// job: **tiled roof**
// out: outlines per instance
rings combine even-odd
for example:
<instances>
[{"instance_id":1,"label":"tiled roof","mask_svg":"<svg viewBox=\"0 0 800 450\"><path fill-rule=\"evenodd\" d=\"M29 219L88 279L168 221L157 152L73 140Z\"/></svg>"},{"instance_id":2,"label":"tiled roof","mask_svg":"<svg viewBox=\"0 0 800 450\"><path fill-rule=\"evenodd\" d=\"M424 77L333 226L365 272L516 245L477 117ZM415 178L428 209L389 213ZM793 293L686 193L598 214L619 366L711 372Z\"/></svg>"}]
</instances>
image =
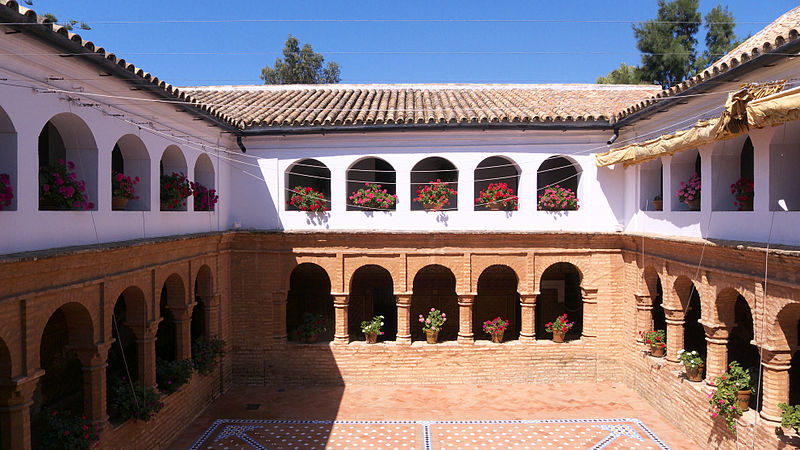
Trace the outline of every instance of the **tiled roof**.
<instances>
[{"instance_id":1,"label":"tiled roof","mask_svg":"<svg viewBox=\"0 0 800 450\"><path fill-rule=\"evenodd\" d=\"M790 42L800 39L800 5L782 15L766 27L748 39L698 74L649 98L632 105L619 111L615 118L617 120L658 102L658 99L670 97L687 90L761 55L772 51Z\"/></svg>"},{"instance_id":2,"label":"tiled roof","mask_svg":"<svg viewBox=\"0 0 800 450\"><path fill-rule=\"evenodd\" d=\"M584 122L607 121L617 111L633 102L651 95L660 89L656 86L599 85L595 84L553 84L531 85L459 84L378 84L358 85L335 84L329 85L224 86L180 88L188 97L201 104L201 108L219 115L226 120L234 120L237 127L306 127L362 125L455 124L480 123Z\"/></svg>"}]
</instances>

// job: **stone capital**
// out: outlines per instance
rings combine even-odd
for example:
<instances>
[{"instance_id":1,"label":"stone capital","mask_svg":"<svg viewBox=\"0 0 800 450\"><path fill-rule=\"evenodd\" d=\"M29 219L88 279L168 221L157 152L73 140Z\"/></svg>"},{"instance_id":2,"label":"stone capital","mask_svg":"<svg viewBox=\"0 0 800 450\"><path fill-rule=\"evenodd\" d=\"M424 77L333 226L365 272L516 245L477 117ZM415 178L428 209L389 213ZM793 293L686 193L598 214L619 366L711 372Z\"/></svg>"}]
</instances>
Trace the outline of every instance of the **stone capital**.
<instances>
[{"instance_id":1,"label":"stone capital","mask_svg":"<svg viewBox=\"0 0 800 450\"><path fill-rule=\"evenodd\" d=\"M347 306L349 302L349 293L330 293L333 298L335 308L343 308Z\"/></svg>"},{"instance_id":2,"label":"stone capital","mask_svg":"<svg viewBox=\"0 0 800 450\"><path fill-rule=\"evenodd\" d=\"M45 371L41 369L37 369L32 375L17 378L5 384L0 384L0 410L8 410L24 408L30 406L33 401L33 395L38 383L39 378L43 376Z\"/></svg>"},{"instance_id":3,"label":"stone capital","mask_svg":"<svg viewBox=\"0 0 800 450\"><path fill-rule=\"evenodd\" d=\"M520 302L523 307L531 307L535 306L537 299L541 292L535 292L533 293L519 293L520 298Z\"/></svg>"},{"instance_id":4,"label":"stone capital","mask_svg":"<svg viewBox=\"0 0 800 450\"><path fill-rule=\"evenodd\" d=\"M160 318L144 323L135 324L126 322L126 324L133 332L136 338L136 343L145 343L155 340L159 323L164 319L159 317Z\"/></svg>"},{"instance_id":5,"label":"stone capital","mask_svg":"<svg viewBox=\"0 0 800 450\"><path fill-rule=\"evenodd\" d=\"M461 306L472 306L474 303L475 297L478 295L473 293L469 293L467 294L458 294L458 305Z\"/></svg>"},{"instance_id":6,"label":"stone capital","mask_svg":"<svg viewBox=\"0 0 800 450\"><path fill-rule=\"evenodd\" d=\"M91 370L103 368L107 366L106 362L109 349L114 344L115 340L108 341L110 342L95 345L90 347L83 347L71 348L81 362L83 370Z\"/></svg>"},{"instance_id":7,"label":"stone capital","mask_svg":"<svg viewBox=\"0 0 800 450\"><path fill-rule=\"evenodd\" d=\"M413 294L414 293L395 293L396 303L398 307L410 307L411 302L411 298Z\"/></svg>"},{"instance_id":8,"label":"stone capital","mask_svg":"<svg viewBox=\"0 0 800 450\"><path fill-rule=\"evenodd\" d=\"M599 289L595 288L587 287L581 287L582 298L584 303L597 303L597 295Z\"/></svg>"},{"instance_id":9,"label":"stone capital","mask_svg":"<svg viewBox=\"0 0 800 450\"><path fill-rule=\"evenodd\" d=\"M277 291L272 293L273 299L272 298L273 304L281 305L279 304L286 304L288 300L288 292L286 291Z\"/></svg>"}]
</instances>

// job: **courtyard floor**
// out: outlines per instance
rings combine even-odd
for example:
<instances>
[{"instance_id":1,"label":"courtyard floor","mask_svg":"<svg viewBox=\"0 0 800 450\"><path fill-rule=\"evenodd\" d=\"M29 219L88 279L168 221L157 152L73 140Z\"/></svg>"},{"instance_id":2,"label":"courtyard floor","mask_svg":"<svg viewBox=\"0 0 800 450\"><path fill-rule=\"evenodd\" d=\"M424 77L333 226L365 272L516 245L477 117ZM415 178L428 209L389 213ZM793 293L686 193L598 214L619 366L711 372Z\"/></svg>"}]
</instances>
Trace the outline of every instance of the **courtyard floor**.
<instances>
[{"instance_id":1,"label":"courtyard floor","mask_svg":"<svg viewBox=\"0 0 800 450\"><path fill-rule=\"evenodd\" d=\"M374 449L521 448L619 449L698 448L695 444L658 414L632 390L621 384L602 385L573 383L554 385L447 385L417 386L349 385L345 387L264 387L242 386L230 389L189 425L170 447L176 449L265 449L324 448Z\"/></svg>"}]
</instances>

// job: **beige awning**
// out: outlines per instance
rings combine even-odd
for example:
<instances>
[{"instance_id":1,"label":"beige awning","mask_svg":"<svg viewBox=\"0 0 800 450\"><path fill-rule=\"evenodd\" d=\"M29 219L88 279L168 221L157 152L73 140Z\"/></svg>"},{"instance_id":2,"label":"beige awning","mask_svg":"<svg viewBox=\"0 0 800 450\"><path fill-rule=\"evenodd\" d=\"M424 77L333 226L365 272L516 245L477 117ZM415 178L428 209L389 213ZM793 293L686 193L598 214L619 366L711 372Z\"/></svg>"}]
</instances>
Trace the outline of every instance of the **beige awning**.
<instances>
[{"instance_id":1,"label":"beige awning","mask_svg":"<svg viewBox=\"0 0 800 450\"><path fill-rule=\"evenodd\" d=\"M760 128L779 125L791 121L800 120L800 87L777 93L767 97L752 101L746 107L749 127Z\"/></svg>"},{"instance_id":2,"label":"beige awning","mask_svg":"<svg viewBox=\"0 0 800 450\"><path fill-rule=\"evenodd\" d=\"M691 149L713 142L731 139L748 131L747 116L748 104L754 100L766 97L783 89L785 81L779 81L760 84L749 84L730 94L720 117L697 122L692 128L661 136L654 139L622 147L596 155L596 165L601 167L621 163L626 165L636 164Z\"/></svg>"}]
</instances>

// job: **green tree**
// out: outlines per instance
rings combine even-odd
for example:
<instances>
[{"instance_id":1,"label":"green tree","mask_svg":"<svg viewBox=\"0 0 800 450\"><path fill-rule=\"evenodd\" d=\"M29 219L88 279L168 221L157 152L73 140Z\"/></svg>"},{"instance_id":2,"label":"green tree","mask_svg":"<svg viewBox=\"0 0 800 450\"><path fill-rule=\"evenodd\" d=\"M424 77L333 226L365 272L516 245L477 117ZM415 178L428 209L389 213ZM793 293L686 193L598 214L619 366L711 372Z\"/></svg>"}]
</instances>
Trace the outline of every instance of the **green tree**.
<instances>
[{"instance_id":1,"label":"green tree","mask_svg":"<svg viewBox=\"0 0 800 450\"><path fill-rule=\"evenodd\" d=\"M695 74L709 66L715 61L735 48L739 43L734 31L735 23L734 17L727 7L718 4L704 17L705 21L704 25L707 30L705 41L707 49L703 53L697 60L695 64Z\"/></svg>"},{"instance_id":2,"label":"green tree","mask_svg":"<svg viewBox=\"0 0 800 450\"><path fill-rule=\"evenodd\" d=\"M264 80L264 84L315 84L338 83L340 79L340 70L337 62L330 62L323 69L324 58L321 54L314 52L308 42L300 49L298 39L289 34L283 50L284 59L276 58L274 67L267 66L263 68L260 78Z\"/></svg>"},{"instance_id":3,"label":"green tree","mask_svg":"<svg viewBox=\"0 0 800 450\"><path fill-rule=\"evenodd\" d=\"M599 84L648 84L648 81L642 79L640 69L636 66L632 66L621 62L620 67L610 72L604 77L602 76L597 78L596 83Z\"/></svg>"}]
</instances>

